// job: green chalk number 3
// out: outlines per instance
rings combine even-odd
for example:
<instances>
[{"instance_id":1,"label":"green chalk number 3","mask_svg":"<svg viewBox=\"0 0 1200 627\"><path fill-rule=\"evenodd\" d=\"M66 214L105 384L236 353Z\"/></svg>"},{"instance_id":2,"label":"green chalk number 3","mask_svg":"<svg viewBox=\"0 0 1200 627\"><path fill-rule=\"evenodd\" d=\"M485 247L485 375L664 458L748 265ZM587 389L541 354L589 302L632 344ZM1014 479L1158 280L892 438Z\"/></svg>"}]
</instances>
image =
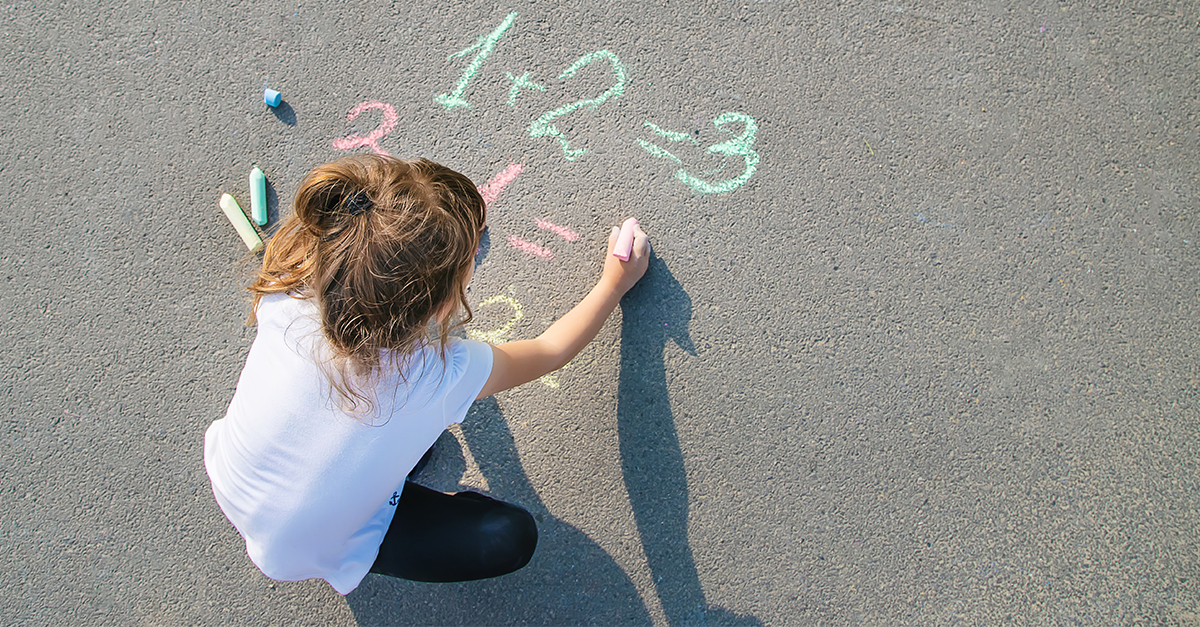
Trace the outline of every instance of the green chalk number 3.
<instances>
[{"instance_id":1,"label":"green chalk number 3","mask_svg":"<svg viewBox=\"0 0 1200 627\"><path fill-rule=\"evenodd\" d=\"M730 192L744 185L754 174L759 163L759 156L753 147L758 128L755 120L749 115L738 112L726 112L717 116L713 121L715 127L726 134L733 135L725 126L738 123L742 125L741 133L726 141L711 145L705 152L732 157L743 157L745 166L743 172L737 177L713 182L697 177L684 168L679 168L675 173L675 177L696 192L706 194ZM699 144L686 133L667 131L646 120L644 126L656 134L672 142L687 141ZM638 138L638 143L650 154L682 165L682 161L672 153L653 143Z\"/></svg>"}]
</instances>

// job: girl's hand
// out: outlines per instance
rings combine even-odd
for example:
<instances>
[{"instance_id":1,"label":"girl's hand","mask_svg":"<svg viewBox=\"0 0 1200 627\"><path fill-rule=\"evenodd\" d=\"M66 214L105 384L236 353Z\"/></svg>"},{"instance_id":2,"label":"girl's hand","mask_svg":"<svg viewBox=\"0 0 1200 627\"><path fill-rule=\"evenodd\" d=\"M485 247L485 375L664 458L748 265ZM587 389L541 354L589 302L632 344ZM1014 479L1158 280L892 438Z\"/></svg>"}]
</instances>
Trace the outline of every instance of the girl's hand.
<instances>
[{"instance_id":1,"label":"girl's hand","mask_svg":"<svg viewBox=\"0 0 1200 627\"><path fill-rule=\"evenodd\" d=\"M647 234L641 229L640 224L634 228L634 237L632 249L628 261L623 261L612 255L620 232L620 227L613 227L609 238L603 273L600 282L606 283L620 294L627 292L645 273L648 267L650 254L650 246Z\"/></svg>"},{"instance_id":2,"label":"girl's hand","mask_svg":"<svg viewBox=\"0 0 1200 627\"><path fill-rule=\"evenodd\" d=\"M622 297L645 273L649 264L650 248L646 234L638 226L634 232L633 244L628 262L612 256L620 229L614 227L609 239L602 278L581 302L536 338L492 346L493 360L492 371L478 396L480 398L526 383L562 367L581 351L597 334Z\"/></svg>"}]
</instances>

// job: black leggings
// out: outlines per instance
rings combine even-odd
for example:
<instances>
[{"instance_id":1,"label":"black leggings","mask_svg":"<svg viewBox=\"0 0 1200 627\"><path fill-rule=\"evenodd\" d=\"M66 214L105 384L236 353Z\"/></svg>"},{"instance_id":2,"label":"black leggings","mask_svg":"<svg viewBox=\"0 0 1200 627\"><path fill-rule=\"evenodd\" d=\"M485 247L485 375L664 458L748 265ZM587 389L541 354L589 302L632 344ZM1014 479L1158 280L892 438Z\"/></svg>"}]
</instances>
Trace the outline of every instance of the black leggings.
<instances>
[{"instance_id":1,"label":"black leggings","mask_svg":"<svg viewBox=\"0 0 1200 627\"><path fill-rule=\"evenodd\" d=\"M473 492L460 492L451 496L406 480L396 511L371 572L414 581L433 582L467 581L500 576L520 569L530 561L537 543L537 528L533 517L523 508Z\"/></svg>"}]
</instances>

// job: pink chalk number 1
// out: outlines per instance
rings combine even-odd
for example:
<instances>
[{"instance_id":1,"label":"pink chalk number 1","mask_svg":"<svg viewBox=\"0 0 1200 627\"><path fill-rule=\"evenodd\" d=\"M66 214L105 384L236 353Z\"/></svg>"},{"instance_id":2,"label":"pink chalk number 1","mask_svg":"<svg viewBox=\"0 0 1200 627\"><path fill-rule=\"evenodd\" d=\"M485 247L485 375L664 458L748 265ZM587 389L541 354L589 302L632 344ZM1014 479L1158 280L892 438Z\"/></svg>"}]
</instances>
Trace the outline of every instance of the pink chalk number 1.
<instances>
[{"instance_id":1,"label":"pink chalk number 1","mask_svg":"<svg viewBox=\"0 0 1200 627\"><path fill-rule=\"evenodd\" d=\"M378 109L382 111L383 117L382 123L365 137L353 134L333 141L333 147L342 150L351 150L358 147L366 146L371 148L375 153L386 156L391 155L378 145L378 141L388 135L394 128L398 120L398 116L391 105L377 101L366 101L358 105L347 114L346 118L347 122L352 122L361 114L367 110Z\"/></svg>"}]
</instances>

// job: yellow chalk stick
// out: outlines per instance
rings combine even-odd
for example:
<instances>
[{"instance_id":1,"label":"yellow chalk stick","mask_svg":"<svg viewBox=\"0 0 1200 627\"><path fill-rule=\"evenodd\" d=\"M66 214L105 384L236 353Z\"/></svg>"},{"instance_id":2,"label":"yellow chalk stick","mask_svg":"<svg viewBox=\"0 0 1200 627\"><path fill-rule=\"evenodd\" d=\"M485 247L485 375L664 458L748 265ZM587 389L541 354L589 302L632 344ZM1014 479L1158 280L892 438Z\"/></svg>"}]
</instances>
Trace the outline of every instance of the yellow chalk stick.
<instances>
[{"instance_id":1,"label":"yellow chalk stick","mask_svg":"<svg viewBox=\"0 0 1200 627\"><path fill-rule=\"evenodd\" d=\"M261 239L250 223L245 214L234 198L226 193L220 198L219 205L228 219L240 236L250 252L255 253L262 249L263 244Z\"/></svg>"}]
</instances>

